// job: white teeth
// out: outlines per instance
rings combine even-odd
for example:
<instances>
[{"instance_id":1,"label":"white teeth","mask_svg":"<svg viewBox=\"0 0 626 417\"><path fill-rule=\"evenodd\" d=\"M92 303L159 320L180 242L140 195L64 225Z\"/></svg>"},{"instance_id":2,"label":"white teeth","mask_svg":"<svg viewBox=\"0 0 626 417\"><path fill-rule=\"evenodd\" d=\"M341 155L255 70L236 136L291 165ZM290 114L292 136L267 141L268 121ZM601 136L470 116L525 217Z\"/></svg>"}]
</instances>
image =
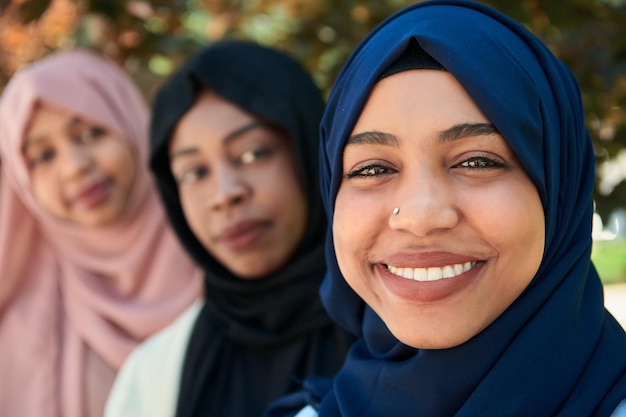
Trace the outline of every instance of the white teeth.
<instances>
[{"instance_id":1,"label":"white teeth","mask_svg":"<svg viewBox=\"0 0 626 417\"><path fill-rule=\"evenodd\" d=\"M443 277L443 273L442 268L436 267L430 267L432 268L428 268L428 279L429 281L433 281L441 279Z\"/></svg>"},{"instance_id":2,"label":"white teeth","mask_svg":"<svg viewBox=\"0 0 626 417\"><path fill-rule=\"evenodd\" d=\"M397 276L418 281L434 281L447 278L452 278L470 270L476 265L475 260L461 264L448 265L441 267L417 268L399 268L391 266L387 266L388 271Z\"/></svg>"},{"instance_id":3,"label":"white teeth","mask_svg":"<svg viewBox=\"0 0 626 417\"><path fill-rule=\"evenodd\" d=\"M455 274L453 266L444 266L442 270L443 274L443 278L450 278L455 276Z\"/></svg>"},{"instance_id":4,"label":"white teeth","mask_svg":"<svg viewBox=\"0 0 626 417\"><path fill-rule=\"evenodd\" d=\"M428 273L426 268L417 268L413 270L413 272L414 280L423 281L427 281L428 279Z\"/></svg>"}]
</instances>

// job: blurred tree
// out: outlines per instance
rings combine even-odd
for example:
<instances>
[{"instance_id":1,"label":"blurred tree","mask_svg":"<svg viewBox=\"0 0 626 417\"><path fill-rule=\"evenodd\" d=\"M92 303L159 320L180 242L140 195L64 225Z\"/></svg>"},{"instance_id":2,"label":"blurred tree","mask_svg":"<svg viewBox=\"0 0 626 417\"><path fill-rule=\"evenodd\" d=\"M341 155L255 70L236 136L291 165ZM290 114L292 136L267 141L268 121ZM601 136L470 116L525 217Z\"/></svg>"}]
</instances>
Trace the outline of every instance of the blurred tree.
<instances>
[{"instance_id":1,"label":"blurred tree","mask_svg":"<svg viewBox=\"0 0 626 417\"><path fill-rule=\"evenodd\" d=\"M222 38L245 38L288 50L311 71L320 86L327 94L343 62L358 42L379 22L393 12L415 1L408 0L66 0L0 0L0 89L19 66L37 59L57 49L78 46L94 48L111 57L129 70L149 99L162 79L181 64L198 46ZM604 218L616 206L626 207L626 164L626 132L626 0L524 0L513 2L506 0L483 0L525 25L544 40L555 53L568 64L579 81L599 164L599 185L596 192L598 209Z\"/></svg>"}]
</instances>

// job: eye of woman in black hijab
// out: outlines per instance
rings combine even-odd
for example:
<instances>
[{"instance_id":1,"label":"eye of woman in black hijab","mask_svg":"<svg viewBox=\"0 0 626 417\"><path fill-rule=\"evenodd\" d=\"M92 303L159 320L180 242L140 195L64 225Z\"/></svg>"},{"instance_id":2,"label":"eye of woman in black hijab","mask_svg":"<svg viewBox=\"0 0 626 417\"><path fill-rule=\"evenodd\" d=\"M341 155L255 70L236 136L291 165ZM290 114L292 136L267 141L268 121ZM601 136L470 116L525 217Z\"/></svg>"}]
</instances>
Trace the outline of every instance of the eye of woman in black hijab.
<instances>
[{"instance_id":1,"label":"eye of woman in black hijab","mask_svg":"<svg viewBox=\"0 0 626 417\"><path fill-rule=\"evenodd\" d=\"M206 249L232 273L244 279L256 279L266 277L287 263L303 239L307 223L308 207L294 150L290 140L259 122L236 106L212 92L203 92L194 105L180 120L170 142L170 157L173 175L177 180L180 200L188 225Z\"/></svg>"}]
</instances>

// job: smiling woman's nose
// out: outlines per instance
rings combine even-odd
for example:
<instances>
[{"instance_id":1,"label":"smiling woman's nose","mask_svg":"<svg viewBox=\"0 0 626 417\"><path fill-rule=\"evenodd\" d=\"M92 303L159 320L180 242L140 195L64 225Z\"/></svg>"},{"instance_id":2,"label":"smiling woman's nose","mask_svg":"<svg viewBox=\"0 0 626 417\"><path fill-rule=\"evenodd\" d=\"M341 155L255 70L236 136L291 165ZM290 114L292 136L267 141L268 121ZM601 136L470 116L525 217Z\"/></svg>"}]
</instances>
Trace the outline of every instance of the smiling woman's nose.
<instances>
[{"instance_id":1,"label":"smiling woman's nose","mask_svg":"<svg viewBox=\"0 0 626 417\"><path fill-rule=\"evenodd\" d=\"M430 175L422 178L407 178L406 184L399 188L392 202L394 206L389 208L389 226L393 229L407 231L417 236L424 237L436 232L453 228L458 224L459 214L454 204L454 197L452 191L446 186L444 181L439 181Z\"/></svg>"}]
</instances>

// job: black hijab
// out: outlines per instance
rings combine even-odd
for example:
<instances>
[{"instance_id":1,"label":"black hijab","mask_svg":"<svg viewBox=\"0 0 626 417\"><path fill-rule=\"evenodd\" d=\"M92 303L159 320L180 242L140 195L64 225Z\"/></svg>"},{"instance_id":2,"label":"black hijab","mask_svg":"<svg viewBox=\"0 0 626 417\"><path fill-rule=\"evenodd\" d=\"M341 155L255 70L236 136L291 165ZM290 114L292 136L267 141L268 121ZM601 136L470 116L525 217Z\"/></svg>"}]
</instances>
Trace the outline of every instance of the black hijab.
<instances>
[{"instance_id":1,"label":"black hijab","mask_svg":"<svg viewBox=\"0 0 626 417\"><path fill-rule=\"evenodd\" d=\"M259 416L269 402L298 388L298 381L310 374L332 375L339 369L352 339L328 318L319 299L318 290L326 269L324 258L324 235L326 223L319 194L318 173L318 128L324 105L321 95L308 73L294 60L282 52L245 41L223 41L201 49L161 86L154 101L151 129L151 167L170 220L186 249L205 272L205 304L194 326L184 362L177 411L177 417L204 416ZM284 128L295 144L310 209L308 228L304 240L291 261L278 272L259 280L243 280L233 275L210 254L195 237L184 218L168 157L168 143L179 120L191 107L202 90L211 90L253 116Z\"/></svg>"}]
</instances>

